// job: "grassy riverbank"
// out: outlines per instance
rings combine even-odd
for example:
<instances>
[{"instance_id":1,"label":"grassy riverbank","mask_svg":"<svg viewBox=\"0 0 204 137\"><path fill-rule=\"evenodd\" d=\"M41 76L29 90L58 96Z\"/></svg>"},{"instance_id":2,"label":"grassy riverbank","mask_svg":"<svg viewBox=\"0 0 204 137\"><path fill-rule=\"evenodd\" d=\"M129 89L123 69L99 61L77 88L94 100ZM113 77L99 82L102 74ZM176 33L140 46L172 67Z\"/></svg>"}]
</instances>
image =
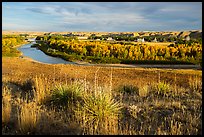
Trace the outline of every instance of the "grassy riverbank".
<instances>
[{"instance_id":1,"label":"grassy riverbank","mask_svg":"<svg viewBox=\"0 0 204 137\"><path fill-rule=\"evenodd\" d=\"M2 87L3 91L2 104L2 134L56 134L73 135L90 134L112 134L129 135L133 134L138 135L181 135L196 135L201 134L202 128L202 119L201 115L202 111L202 70L181 70L130 68L113 68L89 66L80 66L59 64L55 65L37 63L23 58L9 57L2 57Z\"/></svg>"}]
</instances>

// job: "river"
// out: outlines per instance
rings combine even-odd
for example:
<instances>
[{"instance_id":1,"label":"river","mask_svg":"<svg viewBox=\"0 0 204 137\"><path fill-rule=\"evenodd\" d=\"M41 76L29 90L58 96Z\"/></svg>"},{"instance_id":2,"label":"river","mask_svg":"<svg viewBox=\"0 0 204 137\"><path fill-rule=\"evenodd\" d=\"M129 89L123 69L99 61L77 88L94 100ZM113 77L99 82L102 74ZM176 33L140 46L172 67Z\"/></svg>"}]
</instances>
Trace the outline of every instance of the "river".
<instances>
[{"instance_id":1,"label":"river","mask_svg":"<svg viewBox=\"0 0 204 137\"><path fill-rule=\"evenodd\" d=\"M24 54L22 55L33 59L34 60L38 61L39 62L51 64L75 64L77 63L73 62L66 61L60 58L56 57L49 56L47 55L43 52L42 51L35 48L31 48L31 45L35 43L35 41L28 44L26 44L18 48L18 50L22 52Z\"/></svg>"}]
</instances>

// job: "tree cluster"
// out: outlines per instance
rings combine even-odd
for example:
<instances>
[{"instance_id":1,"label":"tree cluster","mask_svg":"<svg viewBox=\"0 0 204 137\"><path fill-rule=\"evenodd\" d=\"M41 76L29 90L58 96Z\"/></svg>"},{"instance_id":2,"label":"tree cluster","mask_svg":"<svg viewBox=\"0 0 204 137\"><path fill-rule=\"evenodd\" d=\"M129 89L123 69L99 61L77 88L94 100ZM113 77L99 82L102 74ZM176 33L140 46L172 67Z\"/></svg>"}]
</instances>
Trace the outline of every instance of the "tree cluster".
<instances>
[{"instance_id":1,"label":"tree cluster","mask_svg":"<svg viewBox=\"0 0 204 137\"><path fill-rule=\"evenodd\" d=\"M20 37L22 36L12 35L3 35L2 38L2 53L3 57L5 55L9 55L14 53L18 53L17 52L15 48L16 45L19 45L24 43L24 38Z\"/></svg>"},{"instance_id":2,"label":"tree cluster","mask_svg":"<svg viewBox=\"0 0 204 137\"><path fill-rule=\"evenodd\" d=\"M174 61L175 60L194 62L201 62L202 60L202 45L197 43L192 44L194 45L186 46L186 44L181 44L166 46L148 46L144 44L138 44L132 45L132 44L112 43L104 41L81 41L74 39L68 39L64 38L62 39L58 39L50 37L51 38L46 39L46 46L48 47L49 51L58 51L62 52L66 54L74 54L86 57L87 56L91 56L99 58L104 58L102 57L111 58L123 59L134 60L169 60Z\"/></svg>"}]
</instances>

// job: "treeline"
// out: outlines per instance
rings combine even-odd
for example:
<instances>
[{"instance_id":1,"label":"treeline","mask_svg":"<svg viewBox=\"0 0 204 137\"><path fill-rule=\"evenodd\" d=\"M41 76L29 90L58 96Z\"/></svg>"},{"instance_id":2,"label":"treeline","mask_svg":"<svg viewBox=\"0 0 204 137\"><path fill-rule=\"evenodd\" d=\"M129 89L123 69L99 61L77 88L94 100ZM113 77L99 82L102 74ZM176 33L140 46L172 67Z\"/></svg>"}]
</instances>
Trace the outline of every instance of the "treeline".
<instances>
[{"instance_id":1,"label":"treeline","mask_svg":"<svg viewBox=\"0 0 204 137\"><path fill-rule=\"evenodd\" d=\"M61 39L54 37L49 36L49 38L44 36L40 38L45 42L40 44L39 48L44 49L45 53L54 55L61 54L65 55L63 59L69 60L68 55L77 56L77 59L85 60L90 59L93 61L102 60L106 60L102 63L113 63L115 62L120 63L124 63L133 61L135 63L138 61L164 61L172 62L170 63L182 62L198 64L202 62L202 45L197 43L192 44L194 45L179 44L175 44L167 46L148 46L144 44L140 44L130 45L127 44L125 45L121 43L116 44L103 41L81 41L74 39L64 39L66 38ZM114 62L110 61L114 60Z\"/></svg>"},{"instance_id":2,"label":"treeline","mask_svg":"<svg viewBox=\"0 0 204 137\"><path fill-rule=\"evenodd\" d=\"M202 37L195 39L191 39L188 41L182 39L184 38L179 38L175 36L171 36L171 37L163 35L155 35L151 36L143 36L142 39L143 37L146 42L151 42L155 40L155 37L157 41L162 42L175 42L179 44L183 44L194 45L192 44L196 43L202 44ZM120 41L138 41L136 40L140 38L140 36L136 36L124 35L107 35L97 36L93 34L94 35L89 36L88 39L94 40L98 39L102 40L106 40L109 38L107 37L111 37L115 40Z\"/></svg>"},{"instance_id":3,"label":"treeline","mask_svg":"<svg viewBox=\"0 0 204 137\"><path fill-rule=\"evenodd\" d=\"M2 38L2 56L18 56L20 53L15 47L18 45L25 43L25 41L23 37L16 35L3 35Z\"/></svg>"}]
</instances>

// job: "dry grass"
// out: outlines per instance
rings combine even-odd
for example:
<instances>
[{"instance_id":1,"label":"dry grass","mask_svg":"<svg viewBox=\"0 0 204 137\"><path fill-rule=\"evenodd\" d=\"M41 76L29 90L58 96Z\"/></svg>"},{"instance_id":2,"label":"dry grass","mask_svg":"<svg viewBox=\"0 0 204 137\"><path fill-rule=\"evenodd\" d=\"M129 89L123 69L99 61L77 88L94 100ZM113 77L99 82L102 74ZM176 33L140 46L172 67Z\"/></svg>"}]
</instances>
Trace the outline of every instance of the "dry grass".
<instances>
[{"instance_id":1,"label":"dry grass","mask_svg":"<svg viewBox=\"0 0 204 137\"><path fill-rule=\"evenodd\" d=\"M37 75L34 79L34 83L35 91L34 90L35 96L35 101L39 104L41 104L47 101L45 100L48 99L51 95L50 90L51 86L46 77L40 76L38 77Z\"/></svg>"},{"instance_id":2,"label":"dry grass","mask_svg":"<svg viewBox=\"0 0 204 137\"><path fill-rule=\"evenodd\" d=\"M118 101L117 103L112 96L112 93L105 90L104 91L100 88L96 91L98 92L92 91L94 92L85 92L89 94L84 94L83 101L85 102L80 105L79 105L77 110L75 110L75 113L77 121L82 125L83 125L83 134L117 134L117 127L119 114L121 107Z\"/></svg>"},{"instance_id":3,"label":"dry grass","mask_svg":"<svg viewBox=\"0 0 204 137\"><path fill-rule=\"evenodd\" d=\"M149 91L149 86L147 85L143 85L145 86L140 86L139 89L139 96L144 97L146 97L148 95Z\"/></svg>"},{"instance_id":4,"label":"dry grass","mask_svg":"<svg viewBox=\"0 0 204 137\"><path fill-rule=\"evenodd\" d=\"M3 87L2 94L2 122L3 126L8 124L10 120L11 110L11 95L10 91L11 93L10 89L7 88L9 87Z\"/></svg>"},{"instance_id":5,"label":"dry grass","mask_svg":"<svg viewBox=\"0 0 204 137\"><path fill-rule=\"evenodd\" d=\"M18 127L21 133L24 134L33 134L34 131L35 133L36 127L37 126L40 116L40 112L39 108L36 104L35 102L28 102L30 103L24 102L21 106L18 111Z\"/></svg>"},{"instance_id":6,"label":"dry grass","mask_svg":"<svg viewBox=\"0 0 204 137\"><path fill-rule=\"evenodd\" d=\"M197 76L193 76L195 77L190 77L188 82L191 90L200 92L201 94L202 92L202 79Z\"/></svg>"},{"instance_id":7,"label":"dry grass","mask_svg":"<svg viewBox=\"0 0 204 137\"><path fill-rule=\"evenodd\" d=\"M11 99L14 102L19 102L14 104L18 111L9 112L14 117L11 121L15 124L5 131L1 131L4 134L64 134L68 135L72 134L76 135L81 134L104 134L135 135L200 135L202 130L202 82L201 80L202 76L201 71L195 70L188 74L189 71L182 70L175 71L155 69L146 69L104 68L67 65L52 65L33 63L26 60L18 60L19 64L9 61L4 58L2 79L3 85L7 85L12 90L11 94L3 94L3 99L8 96L7 100ZM34 91L34 99L28 98L21 99L14 95L16 91L26 93L26 95L30 95L25 91L26 89ZM62 101L69 102L67 106L62 109L55 104L49 104L51 100L59 100L59 106L63 105ZM125 92L116 92L122 90L119 88L126 86ZM61 94L69 92L68 98L61 100L66 94ZM19 88L10 87L8 83L15 85ZM60 97L53 97L59 93ZM3 90L8 91L4 87Z\"/></svg>"}]
</instances>

